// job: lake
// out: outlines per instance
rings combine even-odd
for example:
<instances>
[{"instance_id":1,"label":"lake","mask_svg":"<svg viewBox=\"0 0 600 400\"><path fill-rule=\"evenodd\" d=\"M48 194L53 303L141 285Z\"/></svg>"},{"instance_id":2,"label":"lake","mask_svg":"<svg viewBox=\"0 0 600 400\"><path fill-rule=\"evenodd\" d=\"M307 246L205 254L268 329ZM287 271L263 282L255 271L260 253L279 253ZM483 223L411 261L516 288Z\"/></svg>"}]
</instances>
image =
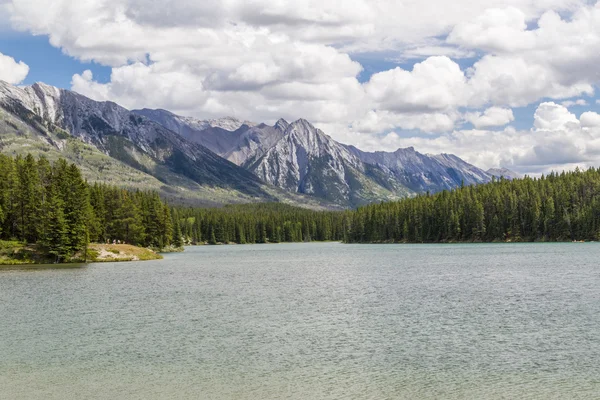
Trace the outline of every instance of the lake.
<instances>
[{"instance_id":1,"label":"lake","mask_svg":"<svg viewBox=\"0 0 600 400\"><path fill-rule=\"evenodd\" d=\"M189 247L185 253L166 255L165 260L135 263L93 264L80 269L0 270L0 399L481 399L585 399L600 398L600 244L347 245L332 243L300 244Z\"/></svg>"}]
</instances>

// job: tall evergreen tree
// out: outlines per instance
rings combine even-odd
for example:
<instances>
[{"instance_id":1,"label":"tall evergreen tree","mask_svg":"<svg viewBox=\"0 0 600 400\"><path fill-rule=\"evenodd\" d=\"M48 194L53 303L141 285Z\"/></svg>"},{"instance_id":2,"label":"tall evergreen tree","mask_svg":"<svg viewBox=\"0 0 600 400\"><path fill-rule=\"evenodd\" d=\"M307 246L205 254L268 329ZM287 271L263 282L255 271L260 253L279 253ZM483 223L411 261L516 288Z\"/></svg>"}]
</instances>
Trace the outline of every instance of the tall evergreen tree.
<instances>
[{"instance_id":1,"label":"tall evergreen tree","mask_svg":"<svg viewBox=\"0 0 600 400\"><path fill-rule=\"evenodd\" d=\"M19 223L19 233L22 241L31 243L35 243L39 236L39 226L38 222L41 205L41 187L36 162L32 155L28 154L25 158L17 157L16 161L18 181L17 194L17 204Z\"/></svg>"},{"instance_id":2,"label":"tall evergreen tree","mask_svg":"<svg viewBox=\"0 0 600 400\"><path fill-rule=\"evenodd\" d=\"M43 235L40 241L41 246L45 249L48 254L54 257L55 262L59 263L71 255L68 240L68 230L66 221L63 212L64 204L59 193L59 186L57 182L53 182L47 187L46 200L43 209Z\"/></svg>"}]
</instances>

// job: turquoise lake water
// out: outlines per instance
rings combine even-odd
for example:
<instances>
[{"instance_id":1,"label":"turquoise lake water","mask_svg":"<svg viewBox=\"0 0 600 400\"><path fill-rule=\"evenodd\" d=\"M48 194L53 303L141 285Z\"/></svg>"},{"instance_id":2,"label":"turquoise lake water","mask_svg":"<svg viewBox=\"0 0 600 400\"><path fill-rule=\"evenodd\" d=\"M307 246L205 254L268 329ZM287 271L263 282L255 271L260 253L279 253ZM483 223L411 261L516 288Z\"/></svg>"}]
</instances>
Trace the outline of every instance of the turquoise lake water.
<instances>
[{"instance_id":1,"label":"turquoise lake water","mask_svg":"<svg viewBox=\"0 0 600 400\"><path fill-rule=\"evenodd\" d=\"M78 269L54 269L0 270L0 399L559 399L600 399L600 244L353 245L327 244L300 244L190 247L184 253L166 255L165 260L135 263L94 264Z\"/></svg>"}]
</instances>

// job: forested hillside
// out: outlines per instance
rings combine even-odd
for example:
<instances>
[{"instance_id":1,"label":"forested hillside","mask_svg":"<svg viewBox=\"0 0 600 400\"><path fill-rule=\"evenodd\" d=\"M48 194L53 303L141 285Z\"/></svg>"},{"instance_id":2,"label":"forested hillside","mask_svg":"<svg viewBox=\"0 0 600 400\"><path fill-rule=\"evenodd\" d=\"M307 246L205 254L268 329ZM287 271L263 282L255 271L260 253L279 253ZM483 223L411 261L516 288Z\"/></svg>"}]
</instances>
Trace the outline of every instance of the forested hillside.
<instances>
[{"instance_id":1,"label":"forested hillside","mask_svg":"<svg viewBox=\"0 0 600 400\"><path fill-rule=\"evenodd\" d=\"M584 172L579 170L545 176L537 179L528 177L522 179L494 181L488 184L462 187L451 191L446 191L433 195L423 195L402 201L365 206L350 214L346 238L348 242L420 242L528 241L600 240L600 169L591 169Z\"/></svg>"},{"instance_id":2,"label":"forested hillside","mask_svg":"<svg viewBox=\"0 0 600 400\"><path fill-rule=\"evenodd\" d=\"M35 245L57 262L67 260L84 250L89 242L119 241L142 246L161 248L172 244L173 226L170 210L155 192L129 191L101 184L88 185L75 164L68 164L63 158L52 164L42 157L37 160L31 155L13 158L0 155L0 240L16 240Z\"/></svg>"}]
</instances>

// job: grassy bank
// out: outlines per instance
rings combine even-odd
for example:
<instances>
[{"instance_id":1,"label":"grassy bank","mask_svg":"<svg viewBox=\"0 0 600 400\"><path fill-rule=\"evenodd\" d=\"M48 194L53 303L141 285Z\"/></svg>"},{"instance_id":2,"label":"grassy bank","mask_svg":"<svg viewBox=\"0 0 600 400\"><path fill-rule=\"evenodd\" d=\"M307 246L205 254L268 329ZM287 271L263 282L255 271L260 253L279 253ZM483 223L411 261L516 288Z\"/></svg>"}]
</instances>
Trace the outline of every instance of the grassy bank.
<instances>
[{"instance_id":1,"label":"grassy bank","mask_svg":"<svg viewBox=\"0 0 600 400\"><path fill-rule=\"evenodd\" d=\"M88 252L88 262L108 262L131 261L144 261L162 259L163 257L155 251L148 249L126 244L100 244L94 243L89 245Z\"/></svg>"},{"instance_id":2,"label":"grassy bank","mask_svg":"<svg viewBox=\"0 0 600 400\"><path fill-rule=\"evenodd\" d=\"M29 246L17 241L0 241L0 265L14 265L43 263L48 261L46 257L41 257L37 250L33 246Z\"/></svg>"},{"instance_id":3,"label":"grassy bank","mask_svg":"<svg viewBox=\"0 0 600 400\"><path fill-rule=\"evenodd\" d=\"M94 262L144 261L162 259L161 255L152 250L125 244L101 244L93 243L88 246L87 262ZM0 241L0 266L6 265L50 264L54 263L54 258L45 253L37 245L28 245L18 241ZM63 261L65 263L80 263L85 261L84 254L77 254L71 259Z\"/></svg>"}]
</instances>

